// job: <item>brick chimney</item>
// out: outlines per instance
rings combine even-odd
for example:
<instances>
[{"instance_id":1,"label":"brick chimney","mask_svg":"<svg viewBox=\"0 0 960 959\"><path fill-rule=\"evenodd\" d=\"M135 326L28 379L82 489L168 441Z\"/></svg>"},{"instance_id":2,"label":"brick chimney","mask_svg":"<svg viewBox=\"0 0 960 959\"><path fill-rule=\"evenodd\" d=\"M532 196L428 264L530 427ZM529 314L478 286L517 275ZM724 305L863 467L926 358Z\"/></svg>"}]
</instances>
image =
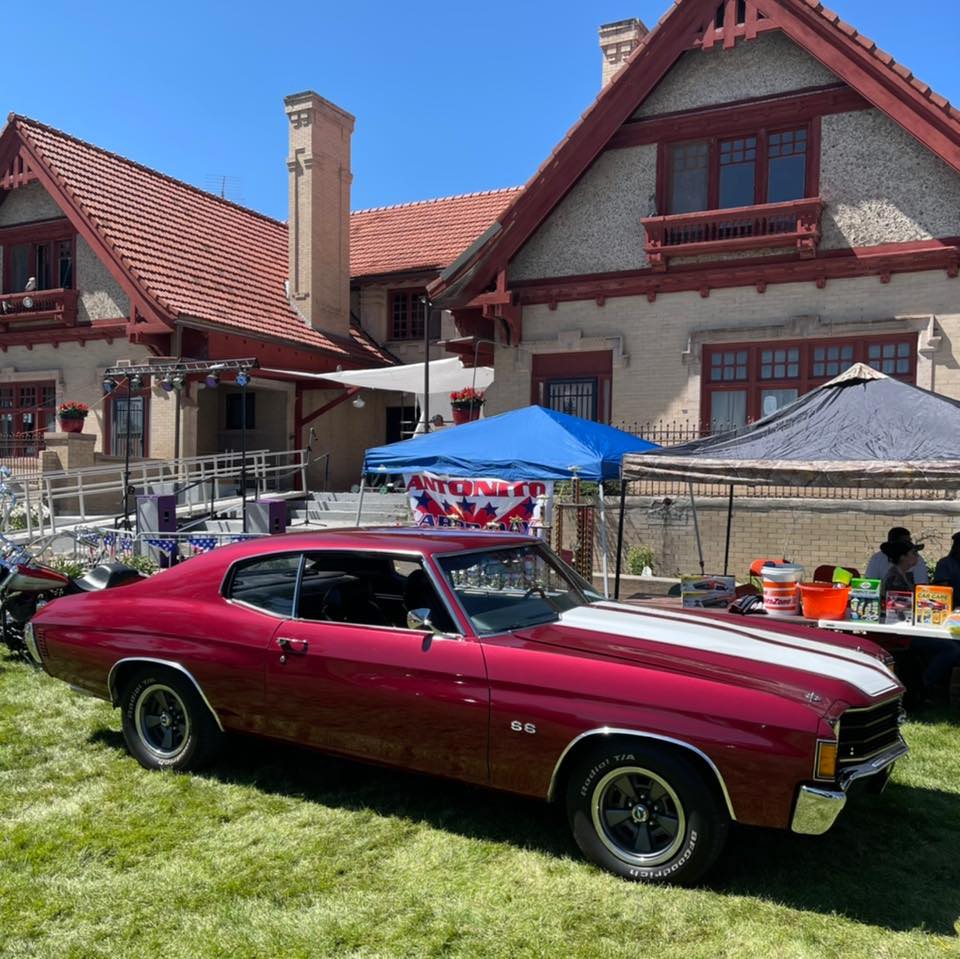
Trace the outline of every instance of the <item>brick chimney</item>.
<instances>
[{"instance_id":1,"label":"brick chimney","mask_svg":"<svg viewBox=\"0 0 960 959\"><path fill-rule=\"evenodd\" d=\"M646 27L637 17L601 25L599 29L599 42L602 53L602 87L606 86L648 32Z\"/></svg>"},{"instance_id":2,"label":"brick chimney","mask_svg":"<svg viewBox=\"0 0 960 959\"><path fill-rule=\"evenodd\" d=\"M350 141L356 118L311 91L285 96L285 111L289 120L289 154L287 162L289 173L289 296L295 307L314 328L325 332L347 334L350 324L350 254L349 250L351 173L350 168Z\"/></svg>"}]
</instances>

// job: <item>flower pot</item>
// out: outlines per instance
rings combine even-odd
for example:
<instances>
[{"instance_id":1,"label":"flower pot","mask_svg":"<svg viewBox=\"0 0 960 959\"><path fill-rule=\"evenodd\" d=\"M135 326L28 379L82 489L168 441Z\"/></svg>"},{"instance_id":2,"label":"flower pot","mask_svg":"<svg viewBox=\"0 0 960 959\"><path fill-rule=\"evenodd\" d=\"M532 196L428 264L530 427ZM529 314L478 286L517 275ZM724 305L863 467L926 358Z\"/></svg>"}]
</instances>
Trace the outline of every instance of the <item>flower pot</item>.
<instances>
[{"instance_id":1,"label":"flower pot","mask_svg":"<svg viewBox=\"0 0 960 959\"><path fill-rule=\"evenodd\" d=\"M475 406L452 408L452 415L454 424L461 424L473 421L479 419L479 415L482 407L476 404Z\"/></svg>"},{"instance_id":2,"label":"flower pot","mask_svg":"<svg viewBox=\"0 0 960 959\"><path fill-rule=\"evenodd\" d=\"M80 433L83 431L84 417L61 417L59 422L62 431L69 433Z\"/></svg>"}]
</instances>

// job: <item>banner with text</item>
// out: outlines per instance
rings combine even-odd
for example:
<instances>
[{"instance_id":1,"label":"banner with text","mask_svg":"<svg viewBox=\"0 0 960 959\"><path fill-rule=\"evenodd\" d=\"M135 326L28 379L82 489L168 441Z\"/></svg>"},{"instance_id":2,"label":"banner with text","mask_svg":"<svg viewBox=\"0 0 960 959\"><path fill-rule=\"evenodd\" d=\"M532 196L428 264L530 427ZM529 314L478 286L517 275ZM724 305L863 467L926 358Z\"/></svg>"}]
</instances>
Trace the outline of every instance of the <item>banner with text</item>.
<instances>
[{"instance_id":1,"label":"banner with text","mask_svg":"<svg viewBox=\"0 0 960 959\"><path fill-rule=\"evenodd\" d=\"M541 530L548 526L553 493L553 481L505 481L497 479L471 479L450 477L426 472L418 474L404 474L412 511L414 525L432 527L442 526L478 529L496 529L539 536Z\"/></svg>"}]
</instances>

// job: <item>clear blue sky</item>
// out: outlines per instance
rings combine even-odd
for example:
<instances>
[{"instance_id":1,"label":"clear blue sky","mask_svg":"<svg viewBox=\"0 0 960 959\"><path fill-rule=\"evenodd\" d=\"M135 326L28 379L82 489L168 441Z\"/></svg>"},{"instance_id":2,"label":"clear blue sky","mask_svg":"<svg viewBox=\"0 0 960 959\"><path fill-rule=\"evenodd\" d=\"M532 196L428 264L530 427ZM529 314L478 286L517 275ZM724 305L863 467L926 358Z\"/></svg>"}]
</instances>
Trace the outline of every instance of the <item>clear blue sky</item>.
<instances>
[{"instance_id":1,"label":"clear blue sky","mask_svg":"<svg viewBox=\"0 0 960 959\"><path fill-rule=\"evenodd\" d=\"M429 0L353 0L294 5L303 20L294 26L281 19L291 5L265 2L65 3L56 0L39 14L35 4L7 3L3 13L4 51L0 114L23 113L199 186L213 189L225 173L230 197L278 218L286 218L286 128L282 96L309 87L355 114L353 202L354 209L524 183L588 104L599 86L600 61L596 30L599 23L637 15L652 27L672 0L553 0L485 0L481 3ZM957 68L957 19L946 0L832 0L829 5L955 103L960 101L960 72Z\"/></svg>"}]
</instances>

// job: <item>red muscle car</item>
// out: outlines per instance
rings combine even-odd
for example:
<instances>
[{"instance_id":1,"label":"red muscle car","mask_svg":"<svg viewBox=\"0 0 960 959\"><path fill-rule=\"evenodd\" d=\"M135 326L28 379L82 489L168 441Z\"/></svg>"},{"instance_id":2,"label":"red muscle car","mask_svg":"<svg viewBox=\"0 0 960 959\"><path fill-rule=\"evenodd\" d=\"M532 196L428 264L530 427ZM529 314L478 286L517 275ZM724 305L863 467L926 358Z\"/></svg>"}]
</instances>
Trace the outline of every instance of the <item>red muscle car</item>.
<instances>
[{"instance_id":1,"label":"red muscle car","mask_svg":"<svg viewBox=\"0 0 960 959\"><path fill-rule=\"evenodd\" d=\"M588 859L625 878L692 883L712 865L724 844L731 821L818 835L831 827L856 779L883 787L894 762L908 751L899 733L901 687L878 648L867 642L753 617L629 606L606 601L537 540L506 533L392 528L296 534L252 541L211 551L132 586L56 599L36 616L27 637L31 653L50 675L119 706L128 749L144 767L188 770L212 759L224 733L248 733L300 743L345 756L430 773L563 803L576 841Z\"/></svg>"}]
</instances>

